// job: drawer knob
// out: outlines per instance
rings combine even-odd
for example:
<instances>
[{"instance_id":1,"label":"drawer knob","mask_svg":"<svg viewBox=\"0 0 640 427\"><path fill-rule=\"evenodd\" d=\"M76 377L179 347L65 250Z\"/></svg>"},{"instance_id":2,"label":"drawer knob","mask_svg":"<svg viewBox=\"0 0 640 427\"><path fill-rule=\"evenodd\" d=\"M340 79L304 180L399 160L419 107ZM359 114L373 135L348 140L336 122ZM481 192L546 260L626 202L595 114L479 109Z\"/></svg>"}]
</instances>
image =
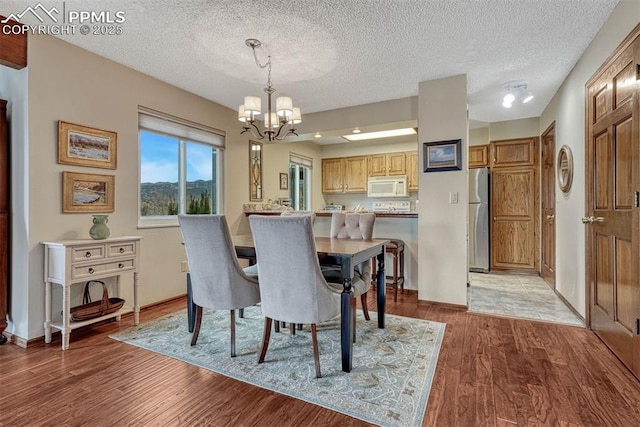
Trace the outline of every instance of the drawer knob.
<instances>
[{"instance_id":1,"label":"drawer knob","mask_svg":"<svg viewBox=\"0 0 640 427\"><path fill-rule=\"evenodd\" d=\"M92 254L90 253L92 252L88 251L85 253L85 257L88 258L90 258Z\"/></svg>"},{"instance_id":2,"label":"drawer knob","mask_svg":"<svg viewBox=\"0 0 640 427\"><path fill-rule=\"evenodd\" d=\"M118 266L118 268L122 269L123 267L124 269L124 264L123 263L119 263Z\"/></svg>"},{"instance_id":3,"label":"drawer knob","mask_svg":"<svg viewBox=\"0 0 640 427\"><path fill-rule=\"evenodd\" d=\"M120 247L119 250L120 253L124 253L125 251L126 250L122 247Z\"/></svg>"},{"instance_id":4,"label":"drawer knob","mask_svg":"<svg viewBox=\"0 0 640 427\"><path fill-rule=\"evenodd\" d=\"M89 274L93 274L95 270L93 269L95 268L91 267L88 269Z\"/></svg>"}]
</instances>

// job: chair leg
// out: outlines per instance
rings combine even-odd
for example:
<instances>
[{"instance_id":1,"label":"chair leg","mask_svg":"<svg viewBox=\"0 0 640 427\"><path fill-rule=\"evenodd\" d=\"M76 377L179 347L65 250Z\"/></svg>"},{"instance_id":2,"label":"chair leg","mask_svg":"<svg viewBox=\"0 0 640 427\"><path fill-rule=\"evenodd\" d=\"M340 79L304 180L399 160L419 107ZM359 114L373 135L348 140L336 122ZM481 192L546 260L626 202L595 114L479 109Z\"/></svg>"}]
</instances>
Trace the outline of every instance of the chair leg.
<instances>
[{"instance_id":1,"label":"chair leg","mask_svg":"<svg viewBox=\"0 0 640 427\"><path fill-rule=\"evenodd\" d=\"M194 346L196 344L198 337L202 318L203 310L201 306L196 306L196 316L195 321L194 330L192 335L191 346Z\"/></svg>"},{"instance_id":2,"label":"chair leg","mask_svg":"<svg viewBox=\"0 0 640 427\"><path fill-rule=\"evenodd\" d=\"M280 331L280 324L281 322L276 320L274 324L274 329L276 333L279 333Z\"/></svg>"},{"instance_id":3,"label":"chair leg","mask_svg":"<svg viewBox=\"0 0 640 427\"><path fill-rule=\"evenodd\" d=\"M231 357L235 357L236 355L236 345L235 340L236 336L235 319L235 310L231 309L233 310L230 310L230 322L231 344Z\"/></svg>"},{"instance_id":4,"label":"chair leg","mask_svg":"<svg viewBox=\"0 0 640 427\"><path fill-rule=\"evenodd\" d=\"M352 338L352 342L356 343L356 298L352 297L350 302L351 318Z\"/></svg>"},{"instance_id":5,"label":"chair leg","mask_svg":"<svg viewBox=\"0 0 640 427\"><path fill-rule=\"evenodd\" d=\"M320 362L319 357L319 351L317 337L316 324L311 324L312 340L313 346L314 358L316 373L316 378L321 378Z\"/></svg>"},{"instance_id":6,"label":"chair leg","mask_svg":"<svg viewBox=\"0 0 640 427\"><path fill-rule=\"evenodd\" d=\"M290 323L289 325L290 333L291 335L295 335L296 327L297 326L293 323Z\"/></svg>"},{"instance_id":7,"label":"chair leg","mask_svg":"<svg viewBox=\"0 0 640 427\"><path fill-rule=\"evenodd\" d=\"M265 317L264 329L263 334L263 339L259 356L258 363L263 363L267 350L269 342L271 330L272 320L271 318Z\"/></svg>"},{"instance_id":8,"label":"chair leg","mask_svg":"<svg viewBox=\"0 0 640 427\"><path fill-rule=\"evenodd\" d=\"M397 302L398 286L399 286L398 281L398 253L396 250L393 254L393 274L394 296L394 302Z\"/></svg>"},{"instance_id":9,"label":"chair leg","mask_svg":"<svg viewBox=\"0 0 640 427\"><path fill-rule=\"evenodd\" d=\"M400 271L399 275L401 278L401 293L404 294L404 249L401 253L400 251Z\"/></svg>"},{"instance_id":10,"label":"chair leg","mask_svg":"<svg viewBox=\"0 0 640 427\"><path fill-rule=\"evenodd\" d=\"M367 321L371 320L370 319L369 313L368 310L367 300L368 292L365 292L365 293L361 295L361 303L364 316Z\"/></svg>"},{"instance_id":11,"label":"chair leg","mask_svg":"<svg viewBox=\"0 0 640 427\"><path fill-rule=\"evenodd\" d=\"M376 271L377 259L375 256L372 260L371 265L372 263L372 271L371 282L373 289L376 289L377 283L377 276Z\"/></svg>"}]
</instances>

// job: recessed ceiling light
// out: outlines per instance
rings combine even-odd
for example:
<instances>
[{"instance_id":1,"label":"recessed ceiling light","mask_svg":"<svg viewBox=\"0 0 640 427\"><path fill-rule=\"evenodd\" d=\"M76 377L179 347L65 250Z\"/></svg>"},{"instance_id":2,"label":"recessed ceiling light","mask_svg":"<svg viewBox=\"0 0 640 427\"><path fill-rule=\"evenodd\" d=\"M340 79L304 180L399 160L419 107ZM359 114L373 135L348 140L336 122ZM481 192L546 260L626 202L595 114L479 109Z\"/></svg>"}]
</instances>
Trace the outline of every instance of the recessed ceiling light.
<instances>
[{"instance_id":1,"label":"recessed ceiling light","mask_svg":"<svg viewBox=\"0 0 640 427\"><path fill-rule=\"evenodd\" d=\"M323 136L318 132L317 131L314 135L314 138L320 138Z\"/></svg>"},{"instance_id":2,"label":"recessed ceiling light","mask_svg":"<svg viewBox=\"0 0 640 427\"><path fill-rule=\"evenodd\" d=\"M354 128L356 129L353 129L352 133L357 134L361 133L361 130L358 128Z\"/></svg>"},{"instance_id":3,"label":"recessed ceiling light","mask_svg":"<svg viewBox=\"0 0 640 427\"><path fill-rule=\"evenodd\" d=\"M350 141L358 141L362 140L383 138L390 137L416 134L415 128L404 128L402 129L397 129L382 131L375 132L361 133L353 135L343 135L342 137Z\"/></svg>"}]
</instances>

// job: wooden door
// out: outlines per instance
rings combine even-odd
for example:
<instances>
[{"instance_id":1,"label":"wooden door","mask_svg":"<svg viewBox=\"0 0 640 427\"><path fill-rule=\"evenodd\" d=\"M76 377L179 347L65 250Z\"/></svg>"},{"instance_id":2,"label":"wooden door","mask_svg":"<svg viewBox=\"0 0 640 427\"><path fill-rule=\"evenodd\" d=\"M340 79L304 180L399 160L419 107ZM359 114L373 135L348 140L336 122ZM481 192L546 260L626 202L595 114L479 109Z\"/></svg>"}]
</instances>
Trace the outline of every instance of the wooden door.
<instances>
[{"instance_id":1,"label":"wooden door","mask_svg":"<svg viewBox=\"0 0 640 427\"><path fill-rule=\"evenodd\" d=\"M555 122L542 135L541 163L542 167L541 174L542 177L541 182L541 225L541 277L555 290L555 178Z\"/></svg>"},{"instance_id":2,"label":"wooden door","mask_svg":"<svg viewBox=\"0 0 640 427\"><path fill-rule=\"evenodd\" d=\"M491 270L517 270L536 271L537 240L536 236L537 200L537 185L535 169L528 167L526 168L497 168L491 170L491 210L493 218L491 230Z\"/></svg>"},{"instance_id":3,"label":"wooden door","mask_svg":"<svg viewBox=\"0 0 640 427\"><path fill-rule=\"evenodd\" d=\"M596 333L636 376L640 377L640 284L639 280L640 240L640 217L638 196L640 189L640 133L639 129L640 93L637 81L640 59L640 24L587 84L586 187L586 211L583 220L586 227L586 272L589 303L588 318L591 327Z\"/></svg>"},{"instance_id":4,"label":"wooden door","mask_svg":"<svg viewBox=\"0 0 640 427\"><path fill-rule=\"evenodd\" d=\"M343 179L342 177L343 163L341 158L334 158L330 159L322 159L322 193L343 193Z\"/></svg>"},{"instance_id":5,"label":"wooden door","mask_svg":"<svg viewBox=\"0 0 640 427\"><path fill-rule=\"evenodd\" d=\"M387 165L386 167L387 175L391 176L402 175L406 175L406 158L404 152L397 153L390 153L386 155L387 159Z\"/></svg>"},{"instance_id":6,"label":"wooden door","mask_svg":"<svg viewBox=\"0 0 640 427\"><path fill-rule=\"evenodd\" d=\"M8 305L9 267L9 260L10 248L9 244L10 234L9 221L10 217L9 178L9 151L8 136L6 120L6 100L0 100L0 345L7 341L3 334L7 324L6 318Z\"/></svg>"},{"instance_id":7,"label":"wooden door","mask_svg":"<svg viewBox=\"0 0 640 427\"><path fill-rule=\"evenodd\" d=\"M368 166L369 168L368 175L373 177L380 176L386 176L386 155L382 154L380 155L373 155L369 156L368 161Z\"/></svg>"},{"instance_id":8,"label":"wooden door","mask_svg":"<svg viewBox=\"0 0 640 427\"><path fill-rule=\"evenodd\" d=\"M345 193L367 193L368 178L367 161L367 156L357 156L355 157L350 157L344 158L343 181Z\"/></svg>"},{"instance_id":9,"label":"wooden door","mask_svg":"<svg viewBox=\"0 0 640 427\"><path fill-rule=\"evenodd\" d=\"M418 191L418 181L419 177L418 172L418 155L417 151L406 153L406 166L407 170L408 182L408 191Z\"/></svg>"},{"instance_id":10,"label":"wooden door","mask_svg":"<svg viewBox=\"0 0 640 427\"><path fill-rule=\"evenodd\" d=\"M491 159L491 205L492 225L490 229L491 241L491 270L518 270L528 272L538 272L539 264L539 245L538 196L539 192L538 173L538 137L530 137L510 140L492 141L490 145Z\"/></svg>"},{"instance_id":11,"label":"wooden door","mask_svg":"<svg viewBox=\"0 0 640 427\"><path fill-rule=\"evenodd\" d=\"M481 145L479 146L469 146L469 168L475 168L488 167L489 163L488 159L489 147L488 145Z\"/></svg>"}]
</instances>

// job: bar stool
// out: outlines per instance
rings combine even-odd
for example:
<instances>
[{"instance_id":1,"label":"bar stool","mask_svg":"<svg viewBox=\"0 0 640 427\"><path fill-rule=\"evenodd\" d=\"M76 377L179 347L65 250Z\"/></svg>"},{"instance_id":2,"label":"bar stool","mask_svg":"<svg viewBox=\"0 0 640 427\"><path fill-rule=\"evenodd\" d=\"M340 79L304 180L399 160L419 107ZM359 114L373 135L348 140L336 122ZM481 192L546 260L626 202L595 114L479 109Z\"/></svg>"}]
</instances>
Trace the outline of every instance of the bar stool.
<instances>
[{"instance_id":1,"label":"bar stool","mask_svg":"<svg viewBox=\"0 0 640 427\"><path fill-rule=\"evenodd\" d=\"M390 241L386 246L385 252L393 255L393 261L392 265L393 269L393 275L386 275L385 280L385 284L390 285L394 287L394 302L397 302L398 287L402 288L400 293L404 293L404 242L399 239L387 239ZM372 283L375 288L377 282L376 267L377 261L374 257L372 264Z\"/></svg>"}]
</instances>

